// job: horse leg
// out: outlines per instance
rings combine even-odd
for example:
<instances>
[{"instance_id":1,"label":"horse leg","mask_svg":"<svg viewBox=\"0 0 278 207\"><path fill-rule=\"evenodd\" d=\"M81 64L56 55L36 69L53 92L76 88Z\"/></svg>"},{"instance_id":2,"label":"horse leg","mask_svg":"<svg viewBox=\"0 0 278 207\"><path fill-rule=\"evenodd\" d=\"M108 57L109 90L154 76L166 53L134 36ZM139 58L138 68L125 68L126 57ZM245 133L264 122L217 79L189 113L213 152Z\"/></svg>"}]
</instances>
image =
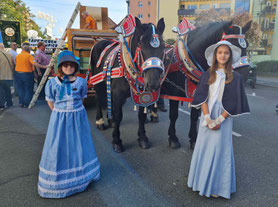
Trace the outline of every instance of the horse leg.
<instances>
[{"instance_id":1,"label":"horse leg","mask_svg":"<svg viewBox=\"0 0 278 207\"><path fill-rule=\"evenodd\" d=\"M112 137L113 135L113 139L112 143L114 151L119 153L124 151L124 148L122 144L122 140L120 138L120 124L122 120L123 116L123 114L122 107L125 101L121 100L122 97L118 97L117 99L114 98L114 94L113 96L113 108L112 112L113 112L114 127Z\"/></svg>"},{"instance_id":2,"label":"horse leg","mask_svg":"<svg viewBox=\"0 0 278 207\"><path fill-rule=\"evenodd\" d=\"M168 130L169 140L168 138L169 144L169 145L172 149L176 149L180 148L180 144L177 136L176 135L175 124L178 117L178 111L179 101L170 100L170 112L169 110L170 125Z\"/></svg>"},{"instance_id":3,"label":"horse leg","mask_svg":"<svg viewBox=\"0 0 278 207\"><path fill-rule=\"evenodd\" d=\"M137 140L139 144L139 145L142 149L146 149L150 148L150 142L149 144L148 139L146 135L145 126L145 121L147 114L144 113L144 107L140 106L139 107L138 115L139 121L139 125L138 134L139 138Z\"/></svg>"},{"instance_id":4,"label":"horse leg","mask_svg":"<svg viewBox=\"0 0 278 207\"><path fill-rule=\"evenodd\" d=\"M102 112L102 109L100 105L100 104L97 103L97 109L96 124L97 128L102 131L108 128L105 126Z\"/></svg>"},{"instance_id":5,"label":"horse leg","mask_svg":"<svg viewBox=\"0 0 278 207\"><path fill-rule=\"evenodd\" d=\"M158 112L157 114L158 108L154 106L156 105L154 104L150 106L151 112L151 117L150 115L151 121L151 122L156 123L160 122L159 121Z\"/></svg>"},{"instance_id":6,"label":"horse leg","mask_svg":"<svg viewBox=\"0 0 278 207\"><path fill-rule=\"evenodd\" d=\"M188 135L190 140L190 148L193 149L194 149L195 143L196 143L197 135L197 126L198 120L200 113L200 109L197 109L193 107L191 107L190 120L190 130Z\"/></svg>"},{"instance_id":7,"label":"horse leg","mask_svg":"<svg viewBox=\"0 0 278 207\"><path fill-rule=\"evenodd\" d=\"M107 128L104 123L103 115L102 110L102 103L101 105L102 101L101 99L102 97L98 95L97 96L97 108L96 123L97 128L102 131L106 129L107 129ZM96 90L97 94L99 94L99 91Z\"/></svg>"}]
</instances>

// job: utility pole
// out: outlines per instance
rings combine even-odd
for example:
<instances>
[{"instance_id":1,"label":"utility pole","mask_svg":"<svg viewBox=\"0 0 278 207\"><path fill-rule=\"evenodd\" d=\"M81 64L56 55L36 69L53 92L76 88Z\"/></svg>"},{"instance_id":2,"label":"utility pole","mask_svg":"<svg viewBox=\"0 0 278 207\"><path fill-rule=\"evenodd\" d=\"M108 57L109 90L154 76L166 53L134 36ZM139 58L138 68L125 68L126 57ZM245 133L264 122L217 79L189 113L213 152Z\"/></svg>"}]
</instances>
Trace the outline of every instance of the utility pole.
<instances>
[{"instance_id":1,"label":"utility pole","mask_svg":"<svg viewBox=\"0 0 278 207\"><path fill-rule=\"evenodd\" d=\"M271 60L278 60L278 9L276 6L276 13L275 20L274 31L272 45Z\"/></svg>"}]
</instances>

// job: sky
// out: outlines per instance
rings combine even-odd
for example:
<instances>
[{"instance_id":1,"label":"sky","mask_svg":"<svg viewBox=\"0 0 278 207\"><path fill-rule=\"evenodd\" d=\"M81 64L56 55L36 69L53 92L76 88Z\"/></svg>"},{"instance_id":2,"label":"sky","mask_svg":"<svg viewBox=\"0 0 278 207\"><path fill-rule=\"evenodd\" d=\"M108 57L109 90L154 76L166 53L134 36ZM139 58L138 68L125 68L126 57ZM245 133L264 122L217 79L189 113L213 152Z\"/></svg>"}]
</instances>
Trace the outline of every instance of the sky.
<instances>
[{"instance_id":1,"label":"sky","mask_svg":"<svg viewBox=\"0 0 278 207\"><path fill-rule=\"evenodd\" d=\"M73 12L78 2L80 2L82 6L104 7L108 7L108 15L115 23L119 23L127 14L127 7L126 0L67 0L22 0L31 11L32 14L36 16L33 20L41 27L43 32L46 26L49 25L49 21L37 17L38 11L42 12L48 15L53 17L54 22L52 22L50 26L52 27L52 33L55 38L59 38L62 36L62 32L66 27ZM79 28L79 13L72 27L73 28Z\"/></svg>"}]
</instances>

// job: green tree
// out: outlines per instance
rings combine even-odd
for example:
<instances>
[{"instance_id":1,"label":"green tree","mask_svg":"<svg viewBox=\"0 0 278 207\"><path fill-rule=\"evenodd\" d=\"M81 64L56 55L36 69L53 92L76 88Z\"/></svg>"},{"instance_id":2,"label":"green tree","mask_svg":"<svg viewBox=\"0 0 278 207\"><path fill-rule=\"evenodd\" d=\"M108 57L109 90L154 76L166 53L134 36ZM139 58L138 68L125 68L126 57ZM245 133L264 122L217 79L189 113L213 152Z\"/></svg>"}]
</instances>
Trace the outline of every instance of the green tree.
<instances>
[{"instance_id":1,"label":"green tree","mask_svg":"<svg viewBox=\"0 0 278 207\"><path fill-rule=\"evenodd\" d=\"M29 7L26 7L25 3L20 0L1 0L0 3L0 19L5 20L12 21L16 21L20 22L21 36L21 40L24 41L28 39L27 32L28 30L32 29L38 31L40 37L41 36L42 36L41 28L31 19L35 17L30 11Z\"/></svg>"}]
</instances>

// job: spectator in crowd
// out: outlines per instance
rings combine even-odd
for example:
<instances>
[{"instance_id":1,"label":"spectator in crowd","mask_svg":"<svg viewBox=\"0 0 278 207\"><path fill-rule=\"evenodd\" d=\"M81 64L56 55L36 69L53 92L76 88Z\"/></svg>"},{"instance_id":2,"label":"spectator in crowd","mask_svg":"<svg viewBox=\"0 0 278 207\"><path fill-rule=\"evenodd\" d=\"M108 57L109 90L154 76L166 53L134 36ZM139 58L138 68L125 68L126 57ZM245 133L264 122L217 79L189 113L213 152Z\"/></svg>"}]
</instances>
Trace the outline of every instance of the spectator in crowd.
<instances>
[{"instance_id":1,"label":"spectator in crowd","mask_svg":"<svg viewBox=\"0 0 278 207\"><path fill-rule=\"evenodd\" d=\"M86 25L85 23L84 29L97 29L97 26L96 21L93 17L88 14L88 12L84 11L83 11L81 15L83 15L81 16L85 19Z\"/></svg>"},{"instance_id":2,"label":"spectator in crowd","mask_svg":"<svg viewBox=\"0 0 278 207\"><path fill-rule=\"evenodd\" d=\"M11 50L9 51L12 56L13 56L14 64L15 66L15 59L18 54L17 51L17 43L16 42L12 42L10 46L11 48ZM18 96L16 87L15 86L15 80L13 80L14 94L16 96Z\"/></svg>"},{"instance_id":3,"label":"spectator in crowd","mask_svg":"<svg viewBox=\"0 0 278 207\"><path fill-rule=\"evenodd\" d=\"M13 56L8 52L4 51L4 46L1 42L0 45L0 85L1 89L0 100L0 108L3 109L4 109L5 105L8 108L12 107L13 105L12 99L11 88L13 81L13 76L14 70L15 64L14 66Z\"/></svg>"},{"instance_id":4,"label":"spectator in crowd","mask_svg":"<svg viewBox=\"0 0 278 207\"><path fill-rule=\"evenodd\" d=\"M37 48L38 46L38 48L35 54L35 59L36 63L37 63L44 66L48 66L49 62L50 62L50 58L46 55L45 51L44 53L46 47L44 42L38 42ZM38 75L38 85L41 81L42 77L43 77L46 70L45 68L36 67L36 68ZM45 84L44 87L42 89L38 98L42 100L46 99L45 98Z\"/></svg>"},{"instance_id":5,"label":"spectator in crowd","mask_svg":"<svg viewBox=\"0 0 278 207\"><path fill-rule=\"evenodd\" d=\"M12 42L10 46L11 48L11 50L9 51L12 56L13 56L14 62L15 64L15 59L18 54L16 51L17 49L17 43L16 42Z\"/></svg>"},{"instance_id":6,"label":"spectator in crowd","mask_svg":"<svg viewBox=\"0 0 278 207\"><path fill-rule=\"evenodd\" d=\"M27 43L22 46L22 52L16 58L15 77L16 87L18 91L19 98L19 102L21 106L22 107L27 108L31 100L33 95L34 83L34 72L34 66L42 68L47 68L47 66L44 66L37 63L36 62L34 58L30 53L30 47Z\"/></svg>"}]
</instances>

